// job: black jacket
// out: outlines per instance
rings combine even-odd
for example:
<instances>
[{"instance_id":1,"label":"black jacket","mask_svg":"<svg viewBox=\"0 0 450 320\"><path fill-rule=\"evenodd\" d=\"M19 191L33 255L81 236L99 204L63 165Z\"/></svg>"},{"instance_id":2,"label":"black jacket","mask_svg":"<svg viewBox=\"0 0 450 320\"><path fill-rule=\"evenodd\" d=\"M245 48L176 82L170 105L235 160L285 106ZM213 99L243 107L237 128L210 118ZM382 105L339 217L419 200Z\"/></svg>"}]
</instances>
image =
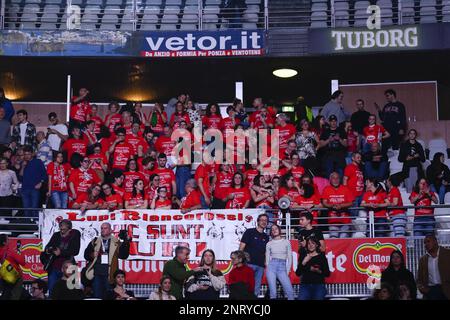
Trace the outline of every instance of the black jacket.
<instances>
[{"instance_id":1,"label":"black jacket","mask_svg":"<svg viewBox=\"0 0 450 320\"><path fill-rule=\"evenodd\" d=\"M48 243L45 247L43 252L41 255L41 260L45 260L44 256L46 251L51 247L55 248L59 248L61 250L61 254L58 259L70 260L75 263L74 257L78 255L80 250L80 243L81 233L75 229L71 229L69 237L71 237L66 246L63 246L61 242L62 237L60 232L55 232ZM50 266L50 270L53 268Z\"/></svg>"},{"instance_id":2,"label":"black jacket","mask_svg":"<svg viewBox=\"0 0 450 320\"><path fill-rule=\"evenodd\" d=\"M328 263L327 259L323 253L317 255L312 258L304 265L302 263L308 252L302 250L299 257L297 270L296 271L297 276L301 277L301 283L308 284L325 284L325 278L330 276L330 272ZM319 274L311 271L311 266L316 266L323 272Z\"/></svg>"},{"instance_id":3,"label":"black jacket","mask_svg":"<svg viewBox=\"0 0 450 320\"><path fill-rule=\"evenodd\" d=\"M409 285L411 295L413 299L416 299L417 293L417 288L414 276L411 271L405 268L401 268L397 271L393 268L388 268L382 272L381 283L388 283L393 287L395 296L398 298L399 294L399 289L398 287L400 283L405 283Z\"/></svg>"},{"instance_id":4,"label":"black jacket","mask_svg":"<svg viewBox=\"0 0 450 320\"><path fill-rule=\"evenodd\" d=\"M419 142L415 141L412 145L409 140L401 144L398 159L398 161L403 163L403 173L405 178L409 177L409 168L414 167L418 167L418 177L421 178L424 176L422 165L421 163L425 162L425 154L424 150L422 146ZM419 157L412 160L406 160L408 155L413 156L417 153Z\"/></svg>"},{"instance_id":5,"label":"black jacket","mask_svg":"<svg viewBox=\"0 0 450 320\"><path fill-rule=\"evenodd\" d=\"M434 185L436 189L439 189L442 184L443 179L444 180L450 183L450 170L446 164L440 163L435 164L432 162L430 166L427 167L426 173L427 179L428 179L430 183ZM442 177L438 177L441 175L442 173Z\"/></svg>"},{"instance_id":6,"label":"black jacket","mask_svg":"<svg viewBox=\"0 0 450 320\"><path fill-rule=\"evenodd\" d=\"M368 111L364 110L360 111L361 110L358 110L351 115L351 122L353 130L359 133L359 134L363 134L363 131L364 127L368 126L369 122L368 121L370 114Z\"/></svg>"}]
</instances>

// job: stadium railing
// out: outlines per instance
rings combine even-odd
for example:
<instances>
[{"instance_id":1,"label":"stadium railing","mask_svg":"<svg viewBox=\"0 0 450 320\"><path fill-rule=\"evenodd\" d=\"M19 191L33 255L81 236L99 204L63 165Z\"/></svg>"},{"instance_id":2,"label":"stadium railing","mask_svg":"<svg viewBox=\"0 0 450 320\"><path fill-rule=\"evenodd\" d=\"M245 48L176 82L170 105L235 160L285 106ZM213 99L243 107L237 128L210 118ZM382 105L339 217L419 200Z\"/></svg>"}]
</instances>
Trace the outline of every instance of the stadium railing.
<instances>
[{"instance_id":1,"label":"stadium railing","mask_svg":"<svg viewBox=\"0 0 450 320\"><path fill-rule=\"evenodd\" d=\"M269 0L246 0L246 8L225 8L222 1L211 1L195 0L183 2L180 0L178 5L174 5L170 2L163 6L161 1L156 5L149 3L142 5L140 0L131 0L121 5L92 5L88 3L83 6L79 6L80 1L62 0L60 5L50 5L41 6L25 1L28 6L20 6L17 1L12 2L1 0L0 25L1 29L65 30L70 29L81 30L128 31L146 31L203 30L254 29L267 30L281 28L291 28L364 27L373 12L369 11L369 1L338 0L314 0L291 5L278 2L273 3ZM377 0L382 26L443 22L450 22L450 3L445 1L421 0L417 6L413 0L400 0L393 2L389 0Z\"/></svg>"}]
</instances>

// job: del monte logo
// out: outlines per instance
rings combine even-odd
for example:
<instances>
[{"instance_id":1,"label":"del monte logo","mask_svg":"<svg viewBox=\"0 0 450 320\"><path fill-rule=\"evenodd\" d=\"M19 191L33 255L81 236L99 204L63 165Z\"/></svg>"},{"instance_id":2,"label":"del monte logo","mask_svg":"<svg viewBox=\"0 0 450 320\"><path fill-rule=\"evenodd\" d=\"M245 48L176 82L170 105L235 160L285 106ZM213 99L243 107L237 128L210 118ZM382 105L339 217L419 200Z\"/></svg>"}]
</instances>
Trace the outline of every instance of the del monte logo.
<instances>
[{"instance_id":1,"label":"del monte logo","mask_svg":"<svg viewBox=\"0 0 450 320\"><path fill-rule=\"evenodd\" d=\"M363 274L367 274L369 276L373 276L379 273L375 270L384 269L389 265L390 254L395 250L400 250L402 249L400 245L396 245L392 243L383 243L378 240L373 243L363 243L357 247L354 252L352 262L354 267L359 273ZM375 266L379 268L375 268Z\"/></svg>"}]
</instances>

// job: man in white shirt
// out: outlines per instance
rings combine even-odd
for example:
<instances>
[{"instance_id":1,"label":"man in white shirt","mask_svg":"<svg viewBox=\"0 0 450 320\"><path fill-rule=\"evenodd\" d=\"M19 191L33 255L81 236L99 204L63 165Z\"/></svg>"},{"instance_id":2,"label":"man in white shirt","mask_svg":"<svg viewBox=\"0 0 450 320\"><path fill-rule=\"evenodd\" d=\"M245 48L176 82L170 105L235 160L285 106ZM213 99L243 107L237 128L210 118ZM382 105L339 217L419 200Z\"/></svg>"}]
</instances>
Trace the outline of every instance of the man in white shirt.
<instances>
[{"instance_id":1,"label":"man in white shirt","mask_svg":"<svg viewBox=\"0 0 450 320\"><path fill-rule=\"evenodd\" d=\"M427 235L424 240L424 244L426 251L426 255L422 256L419 262L419 267L418 271L417 284L419 291L423 294L425 299L430 300L450 300L450 250L439 246L437 239L434 235Z\"/></svg>"},{"instance_id":2,"label":"man in white shirt","mask_svg":"<svg viewBox=\"0 0 450 320\"><path fill-rule=\"evenodd\" d=\"M48 127L47 140L51 147L53 151L59 151L62 143L63 142L68 139L68 129L66 125L59 122L58 118L55 112L50 112L52 113L49 113L48 117L50 124Z\"/></svg>"}]
</instances>

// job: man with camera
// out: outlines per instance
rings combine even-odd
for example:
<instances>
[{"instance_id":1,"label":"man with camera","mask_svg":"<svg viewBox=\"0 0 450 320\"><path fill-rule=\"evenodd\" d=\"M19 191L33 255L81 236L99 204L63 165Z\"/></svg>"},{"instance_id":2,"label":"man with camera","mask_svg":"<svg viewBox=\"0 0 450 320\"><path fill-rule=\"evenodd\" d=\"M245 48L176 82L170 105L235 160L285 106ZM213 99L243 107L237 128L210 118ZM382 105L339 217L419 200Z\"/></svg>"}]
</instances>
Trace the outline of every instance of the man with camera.
<instances>
[{"instance_id":1,"label":"man with camera","mask_svg":"<svg viewBox=\"0 0 450 320\"><path fill-rule=\"evenodd\" d=\"M75 263L74 257L79 254L80 246L80 239L81 235L79 231L75 229L72 229L72 221L65 219L59 222L59 231L54 233L41 255L41 260L44 265L44 269L48 271L48 286L49 294L51 295L53 288L56 283L63 275L61 270L64 261L69 260Z\"/></svg>"},{"instance_id":2,"label":"man with camera","mask_svg":"<svg viewBox=\"0 0 450 320\"><path fill-rule=\"evenodd\" d=\"M111 289L111 284L114 283L114 279L113 275L118 268L118 259L127 259L129 255L130 244L130 240L126 230L120 230L118 239L112 235L112 226L108 223L103 223L101 226L101 236L93 239L85 249L84 256L88 264L85 274L86 279L93 281L93 285L94 297L97 298L103 299L107 290Z\"/></svg>"}]
</instances>

